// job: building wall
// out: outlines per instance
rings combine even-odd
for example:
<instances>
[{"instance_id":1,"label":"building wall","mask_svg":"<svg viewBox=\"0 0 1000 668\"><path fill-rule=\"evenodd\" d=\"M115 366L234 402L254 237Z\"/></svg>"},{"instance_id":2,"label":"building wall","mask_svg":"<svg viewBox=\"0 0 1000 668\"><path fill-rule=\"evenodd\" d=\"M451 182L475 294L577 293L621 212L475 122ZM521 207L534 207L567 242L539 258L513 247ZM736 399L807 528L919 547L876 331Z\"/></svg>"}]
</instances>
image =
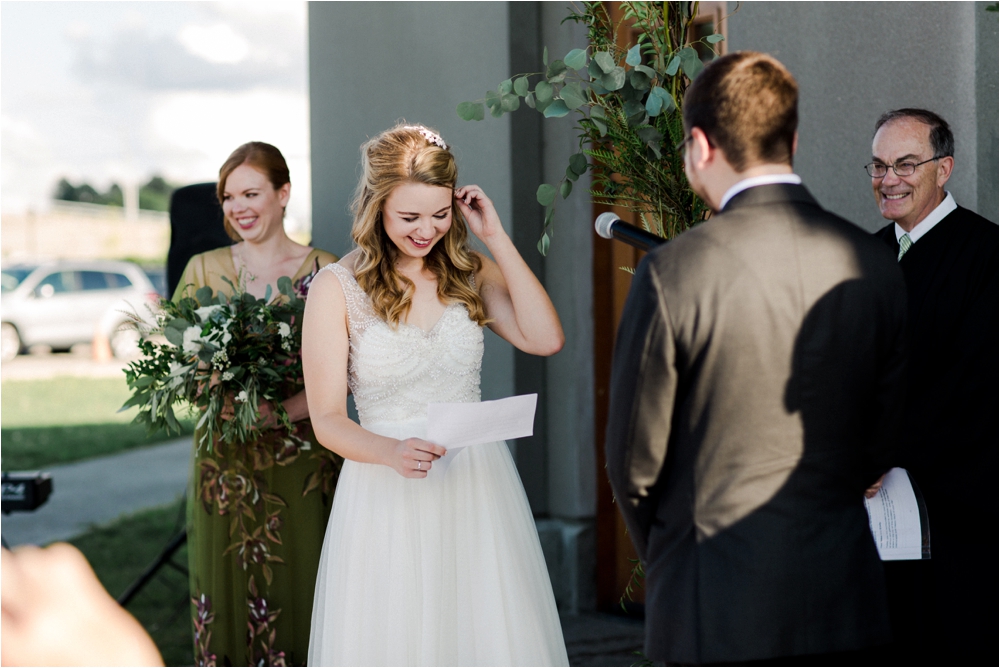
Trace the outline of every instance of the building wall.
<instances>
[{"instance_id":1,"label":"building wall","mask_svg":"<svg viewBox=\"0 0 1000 668\"><path fill-rule=\"evenodd\" d=\"M944 116L956 135L956 167L948 188L963 207L979 208L982 215L997 221L997 14L985 12L985 3L953 2L895 3L744 2L728 20L729 50L756 50L770 53L783 62L797 78L800 88L800 127L795 169L822 205L872 232L885 224L874 203L870 179L862 168L870 159L874 123L883 111L903 107L926 107ZM737 3L729 2L731 12Z\"/></svg>"},{"instance_id":2,"label":"building wall","mask_svg":"<svg viewBox=\"0 0 1000 668\"><path fill-rule=\"evenodd\" d=\"M458 162L460 182L479 184L493 201L509 232L511 221L510 125L508 119L493 119L485 124L461 121L455 110L458 102L475 97L508 77L507 5L500 2L466 3L384 3L340 2L332 3L309 3L309 70L314 244L342 256L351 250L349 202L359 177L359 148L363 141L402 120L434 127L453 148ZM513 348L488 331L483 370L483 398L490 399L514 394Z\"/></svg>"}]
</instances>

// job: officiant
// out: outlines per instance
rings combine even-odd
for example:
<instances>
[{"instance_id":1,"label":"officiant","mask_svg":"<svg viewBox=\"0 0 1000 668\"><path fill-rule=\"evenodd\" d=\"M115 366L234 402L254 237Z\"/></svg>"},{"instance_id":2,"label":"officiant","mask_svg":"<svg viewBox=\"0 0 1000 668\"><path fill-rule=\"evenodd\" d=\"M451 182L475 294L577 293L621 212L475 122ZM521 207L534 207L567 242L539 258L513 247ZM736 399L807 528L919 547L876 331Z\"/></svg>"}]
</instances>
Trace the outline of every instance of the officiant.
<instances>
[{"instance_id":1,"label":"officiant","mask_svg":"<svg viewBox=\"0 0 1000 668\"><path fill-rule=\"evenodd\" d=\"M909 305L908 386L898 465L907 469L925 496L931 535L931 560L885 563L895 646L894 659L906 665L985 665L996 661L996 612L982 613L979 592L995 577L997 534L996 480L998 429L996 409L998 362L998 225L961 206L945 188L954 170L960 168L954 156L954 138L947 122L933 111L912 108L888 111L876 122L871 162L867 167L878 209L890 223L876 233L896 254L906 281Z\"/></svg>"}]
</instances>

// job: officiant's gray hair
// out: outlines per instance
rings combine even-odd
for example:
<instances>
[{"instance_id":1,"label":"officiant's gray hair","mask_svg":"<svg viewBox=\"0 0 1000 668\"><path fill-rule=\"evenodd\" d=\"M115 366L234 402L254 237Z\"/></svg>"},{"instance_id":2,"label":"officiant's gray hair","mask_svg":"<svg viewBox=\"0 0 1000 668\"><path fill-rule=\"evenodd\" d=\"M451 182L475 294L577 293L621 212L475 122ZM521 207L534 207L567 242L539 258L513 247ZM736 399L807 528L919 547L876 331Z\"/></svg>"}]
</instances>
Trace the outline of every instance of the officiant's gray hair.
<instances>
[{"instance_id":1,"label":"officiant's gray hair","mask_svg":"<svg viewBox=\"0 0 1000 668\"><path fill-rule=\"evenodd\" d=\"M905 119L913 119L930 127L930 141L935 157L952 157L954 153L954 137L949 125L941 116L929 110L917 108L903 108L883 113L876 123L873 137L884 124L894 121Z\"/></svg>"}]
</instances>

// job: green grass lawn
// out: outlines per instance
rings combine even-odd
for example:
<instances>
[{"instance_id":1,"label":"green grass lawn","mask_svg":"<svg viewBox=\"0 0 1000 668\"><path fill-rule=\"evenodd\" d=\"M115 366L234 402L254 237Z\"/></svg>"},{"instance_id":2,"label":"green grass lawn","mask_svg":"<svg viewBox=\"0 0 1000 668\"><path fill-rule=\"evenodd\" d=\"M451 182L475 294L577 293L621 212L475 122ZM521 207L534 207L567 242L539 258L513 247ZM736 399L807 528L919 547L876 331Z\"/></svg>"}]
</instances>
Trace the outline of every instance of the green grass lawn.
<instances>
[{"instance_id":1,"label":"green grass lawn","mask_svg":"<svg viewBox=\"0 0 1000 668\"><path fill-rule=\"evenodd\" d=\"M100 580L112 597L117 598L157 557L164 546L183 526L183 501L173 505L144 511L122 518L107 526L95 528L70 541L85 554ZM167 666L194 666L190 615L188 576L166 564L132 600L127 607L150 634L160 651ZM174 555L172 562L187 568L187 546L182 546Z\"/></svg>"},{"instance_id":2,"label":"green grass lawn","mask_svg":"<svg viewBox=\"0 0 1000 668\"><path fill-rule=\"evenodd\" d=\"M110 454L167 440L177 436L160 433L149 436L142 425L129 424L138 411L134 408L122 413L116 412L130 395L124 379L62 377L42 380L3 381L0 391L0 408L2 412L2 425L0 429L0 449L3 470L30 470ZM182 422L187 435L193 432L193 421Z\"/></svg>"}]
</instances>

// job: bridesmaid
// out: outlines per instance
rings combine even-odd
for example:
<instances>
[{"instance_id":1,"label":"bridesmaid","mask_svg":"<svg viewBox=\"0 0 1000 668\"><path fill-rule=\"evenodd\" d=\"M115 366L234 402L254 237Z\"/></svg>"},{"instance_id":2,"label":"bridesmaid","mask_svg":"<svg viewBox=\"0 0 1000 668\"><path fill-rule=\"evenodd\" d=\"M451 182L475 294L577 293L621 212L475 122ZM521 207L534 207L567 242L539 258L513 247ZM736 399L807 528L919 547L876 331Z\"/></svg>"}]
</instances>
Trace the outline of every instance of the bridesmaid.
<instances>
[{"instance_id":1,"label":"bridesmaid","mask_svg":"<svg viewBox=\"0 0 1000 668\"><path fill-rule=\"evenodd\" d=\"M283 405L295 426L293 435L278 427L272 406L266 401L259 406L260 422L255 440L229 445L217 441L210 449L195 447L188 503L188 535L195 660L197 665L304 665L307 659L313 594L322 541L342 460L317 444L311 427L302 379L290 379L288 393ZM187 266L173 299L191 295L203 285L218 291L232 292L225 278L254 296L263 297L268 286L278 296L277 278L288 275L302 298L318 269L338 259L335 255L294 242L284 232L283 219L291 188L288 168L280 150L266 143L251 142L236 148L220 169L218 187L227 232L238 244L193 256Z\"/></svg>"}]
</instances>

